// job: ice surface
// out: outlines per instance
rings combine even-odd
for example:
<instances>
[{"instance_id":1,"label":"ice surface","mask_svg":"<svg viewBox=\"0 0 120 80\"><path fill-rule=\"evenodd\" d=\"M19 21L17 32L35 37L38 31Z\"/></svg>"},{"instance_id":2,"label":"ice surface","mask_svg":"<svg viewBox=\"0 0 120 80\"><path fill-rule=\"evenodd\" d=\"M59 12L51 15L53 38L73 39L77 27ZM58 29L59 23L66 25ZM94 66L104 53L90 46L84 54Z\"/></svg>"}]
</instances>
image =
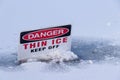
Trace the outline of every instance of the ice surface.
<instances>
[{"instance_id":1,"label":"ice surface","mask_svg":"<svg viewBox=\"0 0 120 80\"><path fill-rule=\"evenodd\" d=\"M0 0L0 55L0 80L120 80L120 5L120 1L118 0L63 0L58 0L60 1L54 0L19 0ZM19 42L19 33L22 31L38 29L40 28L52 26L62 25L65 24L71 24L73 25L72 30L73 39L72 46L72 50L81 60L79 61L64 63L65 62L57 63L53 61L49 63L41 62L30 62L19 65L17 63L17 49ZM77 38L73 37L77 35ZM66 55L62 58L63 60ZM69 60L70 57L67 56ZM59 55L58 52L57 55Z\"/></svg>"},{"instance_id":2,"label":"ice surface","mask_svg":"<svg viewBox=\"0 0 120 80\"><path fill-rule=\"evenodd\" d=\"M26 79L31 80L35 79L38 80L60 80L72 80L74 79L79 80L83 79L82 80L119 80L120 78L119 76L120 72L120 56L116 56L119 55L119 49L120 47L117 45L111 46L112 42L98 40L82 39L76 39L76 37L72 43L72 51L79 57L80 61L66 62L62 62L62 60L61 61L60 63L56 63L59 59L68 59L72 58L70 57L65 54L64 54L60 56L60 53L58 52L57 51L55 55L51 56L53 55L50 56L57 59L53 59L53 61L47 63L45 62L32 62L24 63L20 65L18 65L16 61L17 56L16 53L7 53L7 52L3 54L2 52L0 55L0 79L3 80L9 79L12 80L22 80ZM75 58L76 57L73 53L69 52L68 51L68 55L72 54Z\"/></svg>"},{"instance_id":3,"label":"ice surface","mask_svg":"<svg viewBox=\"0 0 120 80\"><path fill-rule=\"evenodd\" d=\"M119 80L120 78L119 73L120 75L120 64L107 64L109 63L90 64L86 62L83 62L79 64L75 65L67 65L62 63L60 64L51 63L47 64L49 63L35 62L31 62L33 63L25 63L21 65L20 66L21 70L19 70L19 69L15 71L16 70L11 71L7 70L6 72L3 68L3 70L0 70L0 79L3 80L9 79L12 80L27 80L25 79L31 80L35 80L33 79L40 80L52 80L50 79L55 80L74 80L72 79L79 80L102 80L100 79L105 80Z\"/></svg>"}]
</instances>

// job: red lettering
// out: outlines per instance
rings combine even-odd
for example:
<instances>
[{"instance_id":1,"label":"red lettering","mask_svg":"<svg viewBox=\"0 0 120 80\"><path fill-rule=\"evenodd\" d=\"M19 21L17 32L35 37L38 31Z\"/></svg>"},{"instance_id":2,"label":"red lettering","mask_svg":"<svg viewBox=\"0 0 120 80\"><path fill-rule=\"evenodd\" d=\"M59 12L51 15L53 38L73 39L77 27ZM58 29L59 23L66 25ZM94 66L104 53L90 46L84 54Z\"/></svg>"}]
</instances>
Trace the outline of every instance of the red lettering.
<instances>
[{"instance_id":1,"label":"red lettering","mask_svg":"<svg viewBox=\"0 0 120 80\"><path fill-rule=\"evenodd\" d=\"M23 45L25 50L26 48L27 50L28 45L29 44L25 44Z\"/></svg>"},{"instance_id":2,"label":"red lettering","mask_svg":"<svg viewBox=\"0 0 120 80\"><path fill-rule=\"evenodd\" d=\"M64 38L63 39L63 43L67 43L67 37L66 37Z\"/></svg>"},{"instance_id":3,"label":"red lettering","mask_svg":"<svg viewBox=\"0 0 120 80\"><path fill-rule=\"evenodd\" d=\"M52 45L54 45L54 41L56 40L52 40Z\"/></svg>"},{"instance_id":4,"label":"red lettering","mask_svg":"<svg viewBox=\"0 0 120 80\"><path fill-rule=\"evenodd\" d=\"M36 43L30 43L30 48L35 48L36 47Z\"/></svg>"},{"instance_id":5,"label":"red lettering","mask_svg":"<svg viewBox=\"0 0 120 80\"><path fill-rule=\"evenodd\" d=\"M59 38L57 39L56 40L56 44L60 44L61 43L61 39Z\"/></svg>"},{"instance_id":6,"label":"red lettering","mask_svg":"<svg viewBox=\"0 0 120 80\"><path fill-rule=\"evenodd\" d=\"M62 37L64 38L59 38L52 40L52 45L57 44L63 43L67 43L67 39L68 41L67 37Z\"/></svg>"},{"instance_id":7,"label":"red lettering","mask_svg":"<svg viewBox=\"0 0 120 80\"><path fill-rule=\"evenodd\" d=\"M44 46L48 45L47 44L47 41L42 41L41 45Z\"/></svg>"},{"instance_id":8,"label":"red lettering","mask_svg":"<svg viewBox=\"0 0 120 80\"><path fill-rule=\"evenodd\" d=\"M40 47L40 42L38 42L37 45L37 47Z\"/></svg>"},{"instance_id":9,"label":"red lettering","mask_svg":"<svg viewBox=\"0 0 120 80\"><path fill-rule=\"evenodd\" d=\"M43 47L47 46L47 41L40 41L42 42L38 41L40 42L34 42L26 44L23 44L24 49L26 49L31 48L29 49L33 48L36 48Z\"/></svg>"}]
</instances>

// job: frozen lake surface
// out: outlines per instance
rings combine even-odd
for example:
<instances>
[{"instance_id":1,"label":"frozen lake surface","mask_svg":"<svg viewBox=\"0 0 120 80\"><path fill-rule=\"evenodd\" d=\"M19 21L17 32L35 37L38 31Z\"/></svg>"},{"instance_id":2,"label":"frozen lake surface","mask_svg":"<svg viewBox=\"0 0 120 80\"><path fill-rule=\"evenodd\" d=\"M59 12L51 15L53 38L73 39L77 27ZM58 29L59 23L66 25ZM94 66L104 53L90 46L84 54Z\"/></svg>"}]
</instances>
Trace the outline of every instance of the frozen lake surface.
<instances>
[{"instance_id":1,"label":"frozen lake surface","mask_svg":"<svg viewBox=\"0 0 120 80\"><path fill-rule=\"evenodd\" d=\"M72 51L79 56L80 61L66 62L67 63L61 62L62 63L48 62L50 63L42 62L32 62L24 63L20 65L18 65L16 60L17 58L17 54L15 51L14 54L11 50L11 52L6 52L2 51L0 54L0 79L3 80L9 79L12 80L27 80L25 79L32 80L34 79L39 80L69 80L67 79L72 80L74 79L79 80L119 80L120 78L119 73L120 75L120 56L119 54L120 50L120 46L118 45L113 44L113 42L105 40L98 40L100 39L93 40L85 38L84 39L82 38L80 39L74 38L72 42Z\"/></svg>"}]
</instances>

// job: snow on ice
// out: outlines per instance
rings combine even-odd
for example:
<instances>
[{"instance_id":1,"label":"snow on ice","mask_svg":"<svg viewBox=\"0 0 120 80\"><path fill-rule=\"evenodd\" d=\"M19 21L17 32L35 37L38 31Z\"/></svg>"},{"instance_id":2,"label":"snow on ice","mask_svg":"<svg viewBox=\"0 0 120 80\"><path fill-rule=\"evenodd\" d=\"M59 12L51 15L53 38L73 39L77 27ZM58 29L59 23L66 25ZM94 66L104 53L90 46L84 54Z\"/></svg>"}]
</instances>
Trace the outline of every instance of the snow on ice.
<instances>
[{"instance_id":1,"label":"snow on ice","mask_svg":"<svg viewBox=\"0 0 120 80\"><path fill-rule=\"evenodd\" d=\"M120 80L120 25L120 5L120 1L116 0L81 0L58 0L60 1L52 0L47 1L45 0L41 1L41 0L0 0L0 55L0 80ZM17 60L17 49L19 41L19 33L22 31L32 30L46 27L51 26L62 25L64 24L72 24L72 39L72 52L67 52L67 54L64 54L60 55L60 53L64 53L62 51L56 52L56 54L52 56L49 54L50 57L55 58L56 61L52 61L48 63L42 62L32 62L24 63L20 65L18 65ZM75 57L79 57L80 61L68 62L62 62L62 60L66 59L70 59ZM61 60L61 63L56 63L57 60Z\"/></svg>"}]
</instances>

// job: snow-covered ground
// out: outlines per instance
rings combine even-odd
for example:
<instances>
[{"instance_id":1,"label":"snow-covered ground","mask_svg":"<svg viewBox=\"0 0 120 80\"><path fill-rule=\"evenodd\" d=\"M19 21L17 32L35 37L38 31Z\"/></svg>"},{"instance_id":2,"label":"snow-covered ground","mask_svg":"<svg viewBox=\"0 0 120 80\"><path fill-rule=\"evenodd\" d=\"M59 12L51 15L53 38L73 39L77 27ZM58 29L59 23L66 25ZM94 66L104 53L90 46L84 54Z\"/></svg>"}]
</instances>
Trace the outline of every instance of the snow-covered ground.
<instances>
[{"instance_id":1,"label":"snow-covered ground","mask_svg":"<svg viewBox=\"0 0 120 80\"><path fill-rule=\"evenodd\" d=\"M54 0L19 0L0 0L0 55L0 80L35 80L74 80L72 79L79 80L120 80L120 41L120 1L118 0L62 0L58 1ZM46 63L42 62L32 62L26 63L19 65L17 63L17 49L19 42L19 33L22 31L37 29L45 27L60 25L64 25L62 24L72 24L72 51L79 57L80 61L78 61L63 63L56 64L55 62Z\"/></svg>"},{"instance_id":2,"label":"snow-covered ground","mask_svg":"<svg viewBox=\"0 0 120 80\"><path fill-rule=\"evenodd\" d=\"M3 80L9 79L10 80L27 80L25 79L32 80L52 80L50 79L55 80L74 80L72 79L81 80L102 80L100 79L105 80L119 80L120 78L119 73L120 75L120 64L104 64L106 63L102 64L87 64L89 63L85 64L78 64L73 66L69 66L64 64L59 64L59 65L51 63L51 64L42 63L38 62L40 63L26 63L21 65L20 68L21 69L17 69L12 71L6 70L7 71L3 70L0 70L0 79Z\"/></svg>"},{"instance_id":3,"label":"snow-covered ground","mask_svg":"<svg viewBox=\"0 0 120 80\"><path fill-rule=\"evenodd\" d=\"M33 79L40 80L74 80L72 79L81 80L119 80L120 78L119 73L120 75L120 53L119 55L120 50L120 46L118 45L113 45L112 42L95 40L82 39L82 37L79 41L79 39L75 39L72 43L72 51L78 55L80 60L80 61L67 62L65 63L63 62L59 63L51 62L47 63L43 62L32 62L24 63L20 65L17 64L17 59L16 61L17 56L15 51L15 53L9 52L0 53L0 79L3 80L9 79L12 80L27 80L25 79L31 80L35 80Z\"/></svg>"}]
</instances>

